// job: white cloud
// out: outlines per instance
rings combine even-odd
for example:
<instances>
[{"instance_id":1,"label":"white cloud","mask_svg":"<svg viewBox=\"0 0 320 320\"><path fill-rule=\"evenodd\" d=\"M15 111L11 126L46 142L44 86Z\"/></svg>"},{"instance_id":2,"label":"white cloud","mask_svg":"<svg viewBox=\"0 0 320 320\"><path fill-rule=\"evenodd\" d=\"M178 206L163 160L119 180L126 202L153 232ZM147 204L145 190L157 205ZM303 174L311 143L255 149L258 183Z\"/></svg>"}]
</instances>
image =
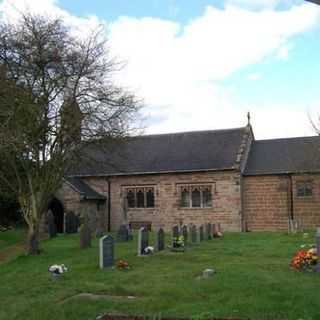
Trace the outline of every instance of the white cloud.
<instances>
[{"instance_id":1,"label":"white cloud","mask_svg":"<svg viewBox=\"0 0 320 320\"><path fill-rule=\"evenodd\" d=\"M284 57L290 48L288 44L293 37L313 27L318 21L320 9L307 4L294 6L285 11L265 10L256 12L233 5L228 5L222 10L208 6L204 13L183 26L176 22L152 18L141 18L121 17L108 25L111 50L119 59L127 61L127 66L118 78L120 83L137 91L145 100L147 107L144 112L150 118L147 132L164 132L188 130L224 128L244 125L246 121L246 111L251 110L253 117L253 122L257 137L291 136L305 133L309 124L308 119L304 120L305 110L293 111L293 106L280 106L268 108L267 106L249 106L239 103L230 90L219 83L235 72L253 64L258 63L271 56ZM55 14L64 17L72 26L77 26L80 32L101 22L95 17L77 17L59 8L55 0L23 1L34 11ZM4 0L0 6L0 10L7 16L14 14L8 5L20 7L22 0ZM258 80L259 74L249 76L253 80Z\"/></svg>"},{"instance_id":2,"label":"white cloud","mask_svg":"<svg viewBox=\"0 0 320 320\"><path fill-rule=\"evenodd\" d=\"M284 61L288 60L289 56L289 52L292 48L292 46L287 44L279 48L278 52L277 52L276 56L279 60L283 60Z\"/></svg>"},{"instance_id":3,"label":"white cloud","mask_svg":"<svg viewBox=\"0 0 320 320\"><path fill-rule=\"evenodd\" d=\"M298 3L302 1L296 0L227 0L226 3L230 5L234 5L236 6L243 7L255 10L260 10L271 9L275 8L280 5L291 6L295 4L296 2Z\"/></svg>"},{"instance_id":4,"label":"white cloud","mask_svg":"<svg viewBox=\"0 0 320 320\"><path fill-rule=\"evenodd\" d=\"M250 65L258 63L269 56L284 57L289 49L288 42L295 36L313 27L318 20L319 11L306 5L292 7L289 11L266 11L254 12L228 5L223 11L209 6L203 15L193 20L186 27L174 22L150 18L137 19L126 17L115 21L110 27L110 42L116 55L125 57L128 61L128 66L121 81L137 89L146 100L146 104L153 107L145 111L153 119L166 119L161 122L154 123L148 128L148 132L161 132L241 126L246 122L247 106L240 105L228 90L218 84L233 73ZM257 116L256 125L259 129L259 137L284 133L280 125L273 131L266 124L268 108L256 106L251 110L263 114L263 117ZM282 109L288 112L287 119L292 119L292 132L302 133L297 124L293 125L299 118L303 128L308 122L303 120L304 111L299 112L299 116L284 105ZM248 77L256 81L261 75L255 74ZM272 124L272 109L270 109L270 120ZM286 130L287 134L292 134Z\"/></svg>"},{"instance_id":5,"label":"white cloud","mask_svg":"<svg viewBox=\"0 0 320 320\"><path fill-rule=\"evenodd\" d=\"M58 0L0 0L0 13L2 18L10 21L14 21L20 18L22 13L29 12L42 15L61 18L71 27L74 34L80 37L84 37L94 30L100 25L104 23L95 16L79 17L72 14L62 9L58 6L59 2Z\"/></svg>"},{"instance_id":6,"label":"white cloud","mask_svg":"<svg viewBox=\"0 0 320 320\"><path fill-rule=\"evenodd\" d=\"M252 73L248 75L247 78L248 80L252 81L256 81L261 79L262 75L259 73Z\"/></svg>"}]
</instances>

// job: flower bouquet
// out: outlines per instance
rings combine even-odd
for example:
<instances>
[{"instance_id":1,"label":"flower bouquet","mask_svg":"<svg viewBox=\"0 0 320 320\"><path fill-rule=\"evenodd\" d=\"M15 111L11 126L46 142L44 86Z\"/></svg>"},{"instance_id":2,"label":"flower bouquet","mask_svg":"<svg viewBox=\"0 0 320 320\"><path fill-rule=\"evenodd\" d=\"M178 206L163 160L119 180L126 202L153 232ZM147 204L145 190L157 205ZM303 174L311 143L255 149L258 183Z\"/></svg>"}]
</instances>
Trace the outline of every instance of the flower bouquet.
<instances>
[{"instance_id":1,"label":"flower bouquet","mask_svg":"<svg viewBox=\"0 0 320 320\"><path fill-rule=\"evenodd\" d=\"M178 235L180 236L174 237L172 239L172 244L171 251L180 252L186 251L185 250L185 243L183 235Z\"/></svg>"},{"instance_id":2,"label":"flower bouquet","mask_svg":"<svg viewBox=\"0 0 320 320\"><path fill-rule=\"evenodd\" d=\"M314 271L316 265L318 261L317 250L313 246L313 248L306 250L300 250L296 252L291 261L290 266L293 270L300 271Z\"/></svg>"},{"instance_id":3,"label":"flower bouquet","mask_svg":"<svg viewBox=\"0 0 320 320\"><path fill-rule=\"evenodd\" d=\"M116 264L116 268L120 270L129 270L130 268L129 263L127 261L123 260L119 260Z\"/></svg>"}]
</instances>

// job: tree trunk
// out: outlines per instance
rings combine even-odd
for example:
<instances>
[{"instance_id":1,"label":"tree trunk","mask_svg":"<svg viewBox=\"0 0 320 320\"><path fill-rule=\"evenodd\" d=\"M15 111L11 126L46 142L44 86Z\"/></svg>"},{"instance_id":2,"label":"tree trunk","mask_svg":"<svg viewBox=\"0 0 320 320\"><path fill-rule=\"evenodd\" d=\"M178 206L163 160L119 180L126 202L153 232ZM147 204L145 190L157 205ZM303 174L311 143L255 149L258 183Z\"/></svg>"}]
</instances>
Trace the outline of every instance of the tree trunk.
<instances>
[{"instance_id":1,"label":"tree trunk","mask_svg":"<svg viewBox=\"0 0 320 320\"><path fill-rule=\"evenodd\" d=\"M39 223L37 222L36 221L34 226L29 226L27 241L27 253L30 255L38 255L40 254L39 235Z\"/></svg>"}]
</instances>

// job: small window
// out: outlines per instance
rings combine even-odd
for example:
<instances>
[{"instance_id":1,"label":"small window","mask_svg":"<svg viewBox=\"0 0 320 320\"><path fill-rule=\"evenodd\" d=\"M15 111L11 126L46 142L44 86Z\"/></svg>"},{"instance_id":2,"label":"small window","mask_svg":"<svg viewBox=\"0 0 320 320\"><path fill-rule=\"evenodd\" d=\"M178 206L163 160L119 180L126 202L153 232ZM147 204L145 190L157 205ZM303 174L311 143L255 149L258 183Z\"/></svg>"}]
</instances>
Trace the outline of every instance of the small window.
<instances>
[{"instance_id":1,"label":"small window","mask_svg":"<svg viewBox=\"0 0 320 320\"><path fill-rule=\"evenodd\" d=\"M212 190L211 186L193 186L195 187L188 186L184 186L182 187L181 188L181 207L184 208L208 208L212 207Z\"/></svg>"},{"instance_id":2,"label":"small window","mask_svg":"<svg viewBox=\"0 0 320 320\"><path fill-rule=\"evenodd\" d=\"M145 194L144 196L144 191L145 190L141 189L139 190L138 190L136 194L137 200L137 206L138 208L142 208L146 205L144 205Z\"/></svg>"},{"instance_id":3,"label":"small window","mask_svg":"<svg viewBox=\"0 0 320 320\"><path fill-rule=\"evenodd\" d=\"M128 207L130 208L134 208L135 206L135 194L134 190L128 190L127 193L127 199Z\"/></svg>"},{"instance_id":4,"label":"small window","mask_svg":"<svg viewBox=\"0 0 320 320\"><path fill-rule=\"evenodd\" d=\"M194 188L192 191L192 207L201 207L201 194L199 188Z\"/></svg>"},{"instance_id":5,"label":"small window","mask_svg":"<svg viewBox=\"0 0 320 320\"><path fill-rule=\"evenodd\" d=\"M144 188L146 187L136 187L138 188L134 188L126 189L126 193L127 201L128 208L153 208L155 205L155 201L154 188L152 187Z\"/></svg>"},{"instance_id":6,"label":"small window","mask_svg":"<svg viewBox=\"0 0 320 320\"><path fill-rule=\"evenodd\" d=\"M154 197L154 190L153 188L149 188L146 193L146 200L147 208L151 208L154 207L155 200Z\"/></svg>"},{"instance_id":7,"label":"small window","mask_svg":"<svg viewBox=\"0 0 320 320\"><path fill-rule=\"evenodd\" d=\"M181 192L181 207L190 207L190 194L188 188L183 188Z\"/></svg>"},{"instance_id":8,"label":"small window","mask_svg":"<svg viewBox=\"0 0 320 320\"><path fill-rule=\"evenodd\" d=\"M211 188L207 187L205 188L204 188L202 192L203 198L203 207L212 207L212 201Z\"/></svg>"},{"instance_id":9,"label":"small window","mask_svg":"<svg viewBox=\"0 0 320 320\"><path fill-rule=\"evenodd\" d=\"M313 193L312 184L311 182L298 182L297 185L297 196L300 197L308 197L312 196Z\"/></svg>"}]
</instances>

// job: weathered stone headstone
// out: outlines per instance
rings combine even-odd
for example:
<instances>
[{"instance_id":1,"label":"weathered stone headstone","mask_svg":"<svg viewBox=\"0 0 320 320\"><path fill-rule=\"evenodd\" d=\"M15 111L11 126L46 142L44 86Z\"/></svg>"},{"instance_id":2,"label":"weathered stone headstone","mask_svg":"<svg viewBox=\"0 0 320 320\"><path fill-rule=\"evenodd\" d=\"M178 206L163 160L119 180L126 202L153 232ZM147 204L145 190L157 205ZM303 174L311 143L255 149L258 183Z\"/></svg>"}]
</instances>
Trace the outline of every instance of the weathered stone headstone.
<instances>
[{"instance_id":1,"label":"weathered stone headstone","mask_svg":"<svg viewBox=\"0 0 320 320\"><path fill-rule=\"evenodd\" d=\"M198 238L197 231L197 227L194 225L192 225L191 230L191 241L193 244L197 243Z\"/></svg>"},{"instance_id":2,"label":"weathered stone headstone","mask_svg":"<svg viewBox=\"0 0 320 320\"><path fill-rule=\"evenodd\" d=\"M81 226L80 227L79 234L80 232L80 248L82 249L86 248L91 247L91 240L92 236L91 234L91 230L89 226L88 216L86 214L83 218L83 222Z\"/></svg>"},{"instance_id":3,"label":"weathered stone headstone","mask_svg":"<svg viewBox=\"0 0 320 320\"><path fill-rule=\"evenodd\" d=\"M101 269L109 267L113 265L114 263L114 240L112 236L110 235L106 235L99 240L99 264Z\"/></svg>"},{"instance_id":4,"label":"weathered stone headstone","mask_svg":"<svg viewBox=\"0 0 320 320\"><path fill-rule=\"evenodd\" d=\"M207 239L210 240L212 239L212 225L213 224L209 223L205 226L207 227L207 233L206 231L207 235Z\"/></svg>"},{"instance_id":5,"label":"weathered stone headstone","mask_svg":"<svg viewBox=\"0 0 320 320\"><path fill-rule=\"evenodd\" d=\"M184 240L184 244L187 245L188 243L188 229L186 225L185 224L182 228L182 233Z\"/></svg>"},{"instance_id":6,"label":"weathered stone headstone","mask_svg":"<svg viewBox=\"0 0 320 320\"><path fill-rule=\"evenodd\" d=\"M203 241L204 239L204 227L202 224L199 228L199 235L200 241Z\"/></svg>"},{"instance_id":7,"label":"weathered stone headstone","mask_svg":"<svg viewBox=\"0 0 320 320\"><path fill-rule=\"evenodd\" d=\"M206 224L203 225L204 231L204 240L208 240L208 235L209 237L208 232L208 225Z\"/></svg>"},{"instance_id":8,"label":"weathered stone headstone","mask_svg":"<svg viewBox=\"0 0 320 320\"><path fill-rule=\"evenodd\" d=\"M165 249L165 234L163 229L161 228L159 228L156 232L156 249L157 251L161 251Z\"/></svg>"},{"instance_id":9,"label":"weathered stone headstone","mask_svg":"<svg viewBox=\"0 0 320 320\"><path fill-rule=\"evenodd\" d=\"M317 228L316 239L316 243L317 253L318 261L316 266L315 271L320 273L320 227Z\"/></svg>"},{"instance_id":10,"label":"weathered stone headstone","mask_svg":"<svg viewBox=\"0 0 320 320\"><path fill-rule=\"evenodd\" d=\"M55 221L54 216L51 210L50 209L47 213L47 217L48 233L50 238L56 237L57 235L57 229Z\"/></svg>"},{"instance_id":11,"label":"weathered stone headstone","mask_svg":"<svg viewBox=\"0 0 320 320\"><path fill-rule=\"evenodd\" d=\"M211 269L207 268L209 269L205 269L202 274L202 277L205 279L209 278L213 276L215 272L215 270L210 268Z\"/></svg>"},{"instance_id":12,"label":"weathered stone headstone","mask_svg":"<svg viewBox=\"0 0 320 320\"><path fill-rule=\"evenodd\" d=\"M69 211L68 211L65 216L65 231L67 234L71 234L76 233L78 232L79 224L80 224L78 216L73 213L75 212Z\"/></svg>"},{"instance_id":13,"label":"weathered stone headstone","mask_svg":"<svg viewBox=\"0 0 320 320\"><path fill-rule=\"evenodd\" d=\"M213 237L218 237L218 233L217 226L216 224L212 224L212 229Z\"/></svg>"},{"instance_id":14,"label":"weathered stone headstone","mask_svg":"<svg viewBox=\"0 0 320 320\"><path fill-rule=\"evenodd\" d=\"M118 231L117 236L117 241L120 242L125 242L129 241L129 233L128 226L124 224L122 225L121 225Z\"/></svg>"},{"instance_id":15,"label":"weathered stone headstone","mask_svg":"<svg viewBox=\"0 0 320 320\"><path fill-rule=\"evenodd\" d=\"M149 244L149 237L148 230L145 228L143 227L139 229L138 238L138 256L142 256L146 254L145 251Z\"/></svg>"},{"instance_id":16,"label":"weathered stone headstone","mask_svg":"<svg viewBox=\"0 0 320 320\"><path fill-rule=\"evenodd\" d=\"M177 243L179 239L180 235L180 232L179 227L180 226L176 225L172 228L172 248L176 248L179 247Z\"/></svg>"},{"instance_id":17,"label":"weathered stone headstone","mask_svg":"<svg viewBox=\"0 0 320 320\"><path fill-rule=\"evenodd\" d=\"M128 225L127 227L128 233L128 241L134 240L133 239L133 232L131 226Z\"/></svg>"},{"instance_id":18,"label":"weathered stone headstone","mask_svg":"<svg viewBox=\"0 0 320 320\"><path fill-rule=\"evenodd\" d=\"M104 230L103 230L100 228L98 228L95 233L96 237L96 238L100 238L104 236L105 233Z\"/></svg>"}]
</instances>

